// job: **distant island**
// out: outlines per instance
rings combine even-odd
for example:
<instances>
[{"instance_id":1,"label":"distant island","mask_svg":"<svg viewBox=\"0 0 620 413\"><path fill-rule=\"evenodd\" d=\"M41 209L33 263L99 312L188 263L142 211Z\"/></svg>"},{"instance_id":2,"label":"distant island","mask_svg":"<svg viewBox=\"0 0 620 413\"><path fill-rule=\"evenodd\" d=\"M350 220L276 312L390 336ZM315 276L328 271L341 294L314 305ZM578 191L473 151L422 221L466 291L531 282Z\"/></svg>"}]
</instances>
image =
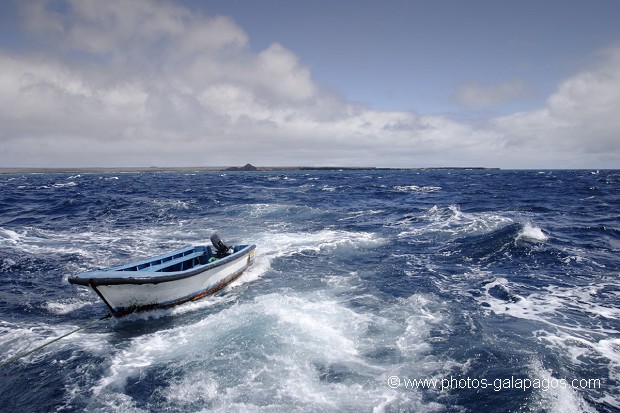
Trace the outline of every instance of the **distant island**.
<instances>
[{"instance_id":1,"label":"distant island","mask_svg":"<svg viewBox=\"0 0 620 413\"><path fill-rule=\"evenodd\" d=\"M249 163L242 167L229 167L224 170L228 171L257 171L258 169L254 166Z\"/></svg>"},{"instance_id":2,"label":"distant island","mask_svg":"<svg viewBox=\"0 0 620 413\"><path fill-rule=\"evenodd\" d=\"M211 171L234 172L241 171L245 172L264 171L342 171L369 170L379 171L386 170L388 171L393 170L496 170L501 168L473 167L361 167L339 166L256 166L249 163L240 167L231 166L217 167L146 167L73 167L65 168L61 167L55 168L51 167L43 168L32 167L0 168L0 174L56 173L130 173L153 172L200 172Z\"/></svg>"}]
</instances>

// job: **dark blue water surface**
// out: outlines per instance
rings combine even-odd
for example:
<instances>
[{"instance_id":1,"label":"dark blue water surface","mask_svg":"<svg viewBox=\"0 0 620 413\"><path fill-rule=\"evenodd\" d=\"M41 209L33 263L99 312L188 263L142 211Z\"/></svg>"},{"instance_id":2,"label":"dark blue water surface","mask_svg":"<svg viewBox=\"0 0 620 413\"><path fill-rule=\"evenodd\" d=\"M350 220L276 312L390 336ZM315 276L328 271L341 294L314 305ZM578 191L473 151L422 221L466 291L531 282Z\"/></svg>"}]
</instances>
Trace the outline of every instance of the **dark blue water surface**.
<instances>
[{"instance_id":1,"label":"dark blue water surface","mask_svg":"<svg viewBox=\"0 0 620 413\"><path fill-rule=\"evenodd\" d=\"M138 173L1 175L0 182L0 358L5 360L104 315L108 309L91 290L68 284L68 275L160 254L186 245L205 244L215 230L229 243L257 243L256 263L239 280L215 296L170 309L104 320L0 370L0 410L8 412L78 411L101 412L338 412L620 412L620 171L498 171L482 170Z\"/></svg>"}]
</instances>

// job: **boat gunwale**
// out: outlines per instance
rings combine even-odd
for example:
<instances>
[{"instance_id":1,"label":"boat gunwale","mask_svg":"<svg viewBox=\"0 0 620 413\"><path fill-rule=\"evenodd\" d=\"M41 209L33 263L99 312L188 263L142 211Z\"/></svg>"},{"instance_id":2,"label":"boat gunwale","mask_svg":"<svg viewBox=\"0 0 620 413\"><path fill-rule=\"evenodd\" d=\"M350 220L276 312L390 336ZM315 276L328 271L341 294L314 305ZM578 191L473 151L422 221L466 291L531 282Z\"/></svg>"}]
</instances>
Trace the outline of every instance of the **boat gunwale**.
<instances>
[{"instance_id":1,"label":"boat gunwale","mask_svg":"<svg viewBox=\"0 0 620 413\"><path fill-rule=\"evenodd\" d=\"M106 269L83 272L69 277L68 281L73 284L93 287L103 285L123 285L156 284L181 280L206 272L218 267L237 260L248 254L256 248L255 244L250 245L241 245L243 248L225 257L210 263L195 266L186 270L170 272L132 271L137 276L128 276L129 271L123 271L119 269L135 266L138 263L143 263L156 260L169 255L176 254L187 249L197 247L188 247L163 256L159 256L152 259L136 262L121 266L117 266ZM118 274L123 276L114 276L114 274Z\"/></svg>"}]
</instances>

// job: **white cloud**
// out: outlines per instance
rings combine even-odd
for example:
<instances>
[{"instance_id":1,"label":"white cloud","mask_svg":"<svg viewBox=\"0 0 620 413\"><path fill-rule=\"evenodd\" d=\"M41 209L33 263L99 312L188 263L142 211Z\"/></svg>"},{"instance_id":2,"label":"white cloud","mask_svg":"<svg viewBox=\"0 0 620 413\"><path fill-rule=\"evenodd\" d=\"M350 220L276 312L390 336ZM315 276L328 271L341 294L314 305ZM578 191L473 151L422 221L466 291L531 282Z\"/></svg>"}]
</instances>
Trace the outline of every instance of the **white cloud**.
<instances>
[{"instance_id":1,"label":"white cloud","mask_svg":"<svg viewBox=\"0 0 620 413\"><path fill-rule=\"evenodd\" d=\"M309 70L300 65L296 56L279 44L273 44L258 55L256 68L258 77L257 82L263 90L270 91L276 93L278 97L286 100L301 101L313 98L316 92L315 85L311 79Z\"/></svg>"},{"instance_id":2,"label":"white cloud","mask_svg":"<svg viewBox=\"0 0 620 413\"><path fill-rule=\"evenodd\" d=\"M603 60L590 70L578 74L562 82L557 91L547 99L545 107L532 112L518 113L493 120L492 127L501 134L504 145L515 151L529 152L540 158L544 156L555 159L556 166L567 167L584 167L590 165L601 165L601 167L620 167L620 85L620 46L607 50Z\"/></svg>"},{"instance_id":3,"label":"white cloud","mask_svg":"<svg viewBox=\"0 0 620 413\"><path fill-rule=\"evenodd\" d=\"M42 140L49 135L66 135L81 134L86 135L89 131L95 137L101 136L101 132L126 124L133 123L135 119L143 117L143 105L147 94L134 84L118 82L104 88L95 86L80 74L61 64L38 58L23 58L0 53L0 65L3 69L0 73L0 118L2 122L3 139L17 139L22 136L36 137Z\"/></svg>"},{"instance_id":4,"label":"white cloud","mask_svg":"<svg viewBox=\"0 0 620 413\"><path fill-rule=\"evenodd\" d=\"M610 50L605 61L590 71L566 80L541 110L493 119L482 125L473 125L441 116L420 115L411 112L379 111L350 102L319 87L294 53L277 42L256 54L250 50L248 35L230 18L205 16L172 3L141 0L123 1L70 0L52 3L45 1L24 4L27 27L39 38L40 49L28 54L0 51L0 166L240 165L249 162L260 165L318 164L388 166L488 166L523 167L620 166L618 141L620 101L620 48ZM495 88L469 87L469 104L486 104L518 96L528 87L518 81Z\"/></svg>"}]
</instances>

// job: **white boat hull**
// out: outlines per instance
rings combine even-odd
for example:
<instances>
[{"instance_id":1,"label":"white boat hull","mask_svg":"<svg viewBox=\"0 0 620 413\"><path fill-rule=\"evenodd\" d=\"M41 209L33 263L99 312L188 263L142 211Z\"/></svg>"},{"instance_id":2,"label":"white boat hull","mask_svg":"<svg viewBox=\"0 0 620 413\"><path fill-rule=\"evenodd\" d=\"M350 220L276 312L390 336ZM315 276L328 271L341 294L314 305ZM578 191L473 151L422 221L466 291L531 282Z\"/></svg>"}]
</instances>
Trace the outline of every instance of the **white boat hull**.
<instances>
[{"instance_id":1,"label":"white boat hull","mask_svg":"<svg viewBox=\"0 0 620 413\"><path fill-rule=\"evenodd\" d=\"M81 274L69 280L73 283L91 287L108 306L113 315L120 317L135 312L169 307L189 301L198 299L211 294L226 286L237 278L252 264L254 257L254 246L249 246L232 255L215 262L196 266L190 270L171 272L121 271L107 270Z\"/></svg>"}]
</instances>

